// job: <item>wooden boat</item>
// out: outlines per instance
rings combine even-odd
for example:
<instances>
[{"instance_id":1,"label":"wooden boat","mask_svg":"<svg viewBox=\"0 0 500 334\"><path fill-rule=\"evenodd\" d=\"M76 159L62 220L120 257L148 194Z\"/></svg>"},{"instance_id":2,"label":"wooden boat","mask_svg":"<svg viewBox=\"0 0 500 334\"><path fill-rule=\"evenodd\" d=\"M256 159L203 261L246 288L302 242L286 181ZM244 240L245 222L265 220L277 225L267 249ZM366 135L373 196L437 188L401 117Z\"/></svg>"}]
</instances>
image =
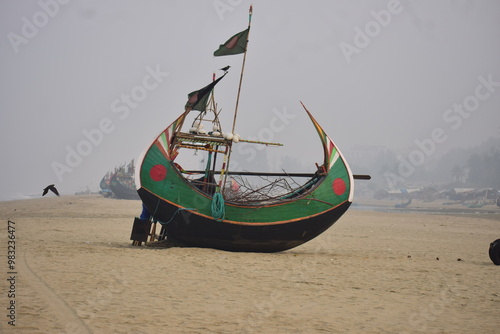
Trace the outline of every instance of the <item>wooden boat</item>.
<instances>
[{"instance_id":1,"label":"wooden boat","mask_svg":"<svg viewBox=\"0 0 500 334\"><path fill-rule=\"evenodd\" d=\"M135 181L134 177L135 175L135 171L134 160L132 160L127 166L123 165L115 169L115 171L110 175L109 182L109 187L111 191L114 198L121 199L139 199L136 189Z\"/></svg>"},{"instance_id":2,"label":"wooden boat","mask_svg":"<svg viewBox=\"0 0 500 334\"><path fill-rule=\"evenodd\" d=\"M212 88L227 74L227 68L225 74L205 87L190 94L184 112L154 139L137 161L136 182L138 194L154 220L162 224L161 238L166 236L167 240L193 247L206 247L231 251L262 252L278 252L296 247L314 238L329 228L346 212L353 200L353 175L341 152L308 110L303 106L319 136L323 151L322 162L314 173L266 173L228 170L232 147L240 142L278 146L282 144L257 142L242 139L233 132L223 135ZM202 170L184 170L176 161L182 152L193 150L206 153L206 167ZM245 182L235 183L235 177L270 177L275 179L256 188L241 189ZM308 180L299 186L275 194L273 189L280 181L298 177ZM202 129L204 123L212 126L212 131L207 132ZM189 116L195 117L189 127L184 126ZM223 157L222 164L217 165L216 161L219 156ZM358 176L366 179L370 176Z\"/></svg>"},{"instance_id":3,"label":"wooden boat","mask_svg":"<svg viewBox=\"0 0 500 334\"><path fill-rule=\"evenodd\" d=\"M113 194L110 186L111 176L112 176L111 172L107 172L103 177L100 182L100 187L101 189L100 194L107 198L110 197L112 197Z\"/></svg>"},{"instance_id":4,"label":"wooden boat","mask_svg":"<svg viewBox=\"0 0 500 334\"><path fill-rule=\"evenodd\" d=\"M135 186L134 179L133 177L116 173L111 176L110 183L110 187L114 198L121 199L139 199L138 195L134 188Z\"/></svg>"},{"instance_id":5,"label":"wooden boat","mask_svg":"<svg viewBox=\"0 0 500 334\"><path fill-rule=\"evenodd\" d=\"M395 208L405 208L409 206L412 202L412 200L410 197L407 202L399 203L395 204Z\"/></svg>"}]
</instances>

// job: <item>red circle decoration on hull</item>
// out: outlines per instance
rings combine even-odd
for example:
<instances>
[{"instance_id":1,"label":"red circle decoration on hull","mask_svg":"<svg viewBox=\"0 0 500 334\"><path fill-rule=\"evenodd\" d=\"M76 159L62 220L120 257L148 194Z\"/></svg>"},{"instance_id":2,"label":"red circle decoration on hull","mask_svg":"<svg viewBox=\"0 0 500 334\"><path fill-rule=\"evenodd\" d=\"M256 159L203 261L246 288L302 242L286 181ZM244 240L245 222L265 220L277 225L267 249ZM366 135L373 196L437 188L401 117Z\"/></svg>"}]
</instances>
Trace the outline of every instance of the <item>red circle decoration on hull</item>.
<instances>
[{"instance_id":1,"label":"red circle decoration on hull","mask_svg":"<svg viewBox=\"0 0 500 334\"><path fill-rule=\"evenodd\" d=\"M166 177L167 171L166 167L162 165L158 164L157 164L150 169L150 177L155 181L161 181Z\"/></svg>"},{"instance_id":2,"label":"red circle decoration on hull","mask_svg":"<svg viewBox=\"0 0 500 334\"><path fill-rule=\"evenodd\" d=\"M335 194L339 196L344 194L346 190L346 185L344 180L340 178L337 178L333 181L332 186L333 190Z\"/></svg>"}]
</instances>

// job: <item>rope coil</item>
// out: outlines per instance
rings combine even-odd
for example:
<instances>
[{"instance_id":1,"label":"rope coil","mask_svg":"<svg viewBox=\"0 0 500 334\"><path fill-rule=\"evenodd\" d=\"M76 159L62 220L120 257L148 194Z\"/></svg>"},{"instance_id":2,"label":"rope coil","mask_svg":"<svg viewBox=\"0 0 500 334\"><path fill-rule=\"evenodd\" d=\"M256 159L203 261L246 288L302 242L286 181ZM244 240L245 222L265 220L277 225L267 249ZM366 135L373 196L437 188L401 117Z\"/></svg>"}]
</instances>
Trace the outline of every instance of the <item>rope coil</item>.
<instances>
[{"instance_id":1,"label":"rope coil","mask_svg":"<svg viewBox=\"0 0 500 334\"><path fill-rule=\"evenodd\" d=\"M212 217L218 221L220 221L224 219L225 213L225 206L224 199L221 193L219 192L218 192L214 194L212 201L211 209L212 213Z\"/></svg>"}]
</instances>

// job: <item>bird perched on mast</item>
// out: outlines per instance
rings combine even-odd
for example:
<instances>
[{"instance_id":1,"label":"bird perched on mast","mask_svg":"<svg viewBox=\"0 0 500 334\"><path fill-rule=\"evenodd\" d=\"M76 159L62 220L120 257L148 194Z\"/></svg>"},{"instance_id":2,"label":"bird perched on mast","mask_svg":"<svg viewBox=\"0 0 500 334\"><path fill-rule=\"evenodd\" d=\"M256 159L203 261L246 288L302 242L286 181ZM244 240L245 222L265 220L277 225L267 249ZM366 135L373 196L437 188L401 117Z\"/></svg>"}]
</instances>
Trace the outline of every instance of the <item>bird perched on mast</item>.
<instances>
[{"instance_id":1,"label":"bird perched on mast","mask_svg":"<svg viewBox=\"0 0 500 334\"><path fill-rule=\"evenodd\" d=\"M223 71L224 71L226 74L230 67L231 66L228 66L230 65L226 66L222 68L219 69Z\"/></svg>"}]
</instances>

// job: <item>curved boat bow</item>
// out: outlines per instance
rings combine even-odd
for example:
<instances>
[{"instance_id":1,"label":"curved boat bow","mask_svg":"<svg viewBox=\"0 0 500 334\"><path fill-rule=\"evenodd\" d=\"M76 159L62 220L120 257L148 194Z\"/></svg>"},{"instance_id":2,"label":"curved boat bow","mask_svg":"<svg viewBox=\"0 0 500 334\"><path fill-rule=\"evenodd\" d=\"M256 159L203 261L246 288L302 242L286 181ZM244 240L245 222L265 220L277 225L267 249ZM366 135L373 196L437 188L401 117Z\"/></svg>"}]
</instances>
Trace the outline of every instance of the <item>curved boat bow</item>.
<instances>
[{"instance_id":1,"label":"curved boat bow","mask_svg":"<svg viewBox=\"0 0 500 334\"><path fill-rule=\"evenodd\" d=\"M308 182L291 192L273 200L238 202L227 199L223 204L225 213L223 218L215 219L213 213L214 193L213 186L215 182L213 174L204 176L195 182L184 177L182 169L174 162L179 150L183 147L194 145L200 149L218 147L230 147L232 142L222 137L213 137L201 135L189 135L180 131L188 112L184 113L160 134L138 160L136 179L139 195L154 219L162 223L168 239L179 241L188 246L213 248L232 251L273 252L286 250L300 245L316 237L335 223L350 206L353 195L353 176L344 158L334 143L307 109L303 105L318 133L324 149L324 161Z\"/></svg>"}]
</instances>

